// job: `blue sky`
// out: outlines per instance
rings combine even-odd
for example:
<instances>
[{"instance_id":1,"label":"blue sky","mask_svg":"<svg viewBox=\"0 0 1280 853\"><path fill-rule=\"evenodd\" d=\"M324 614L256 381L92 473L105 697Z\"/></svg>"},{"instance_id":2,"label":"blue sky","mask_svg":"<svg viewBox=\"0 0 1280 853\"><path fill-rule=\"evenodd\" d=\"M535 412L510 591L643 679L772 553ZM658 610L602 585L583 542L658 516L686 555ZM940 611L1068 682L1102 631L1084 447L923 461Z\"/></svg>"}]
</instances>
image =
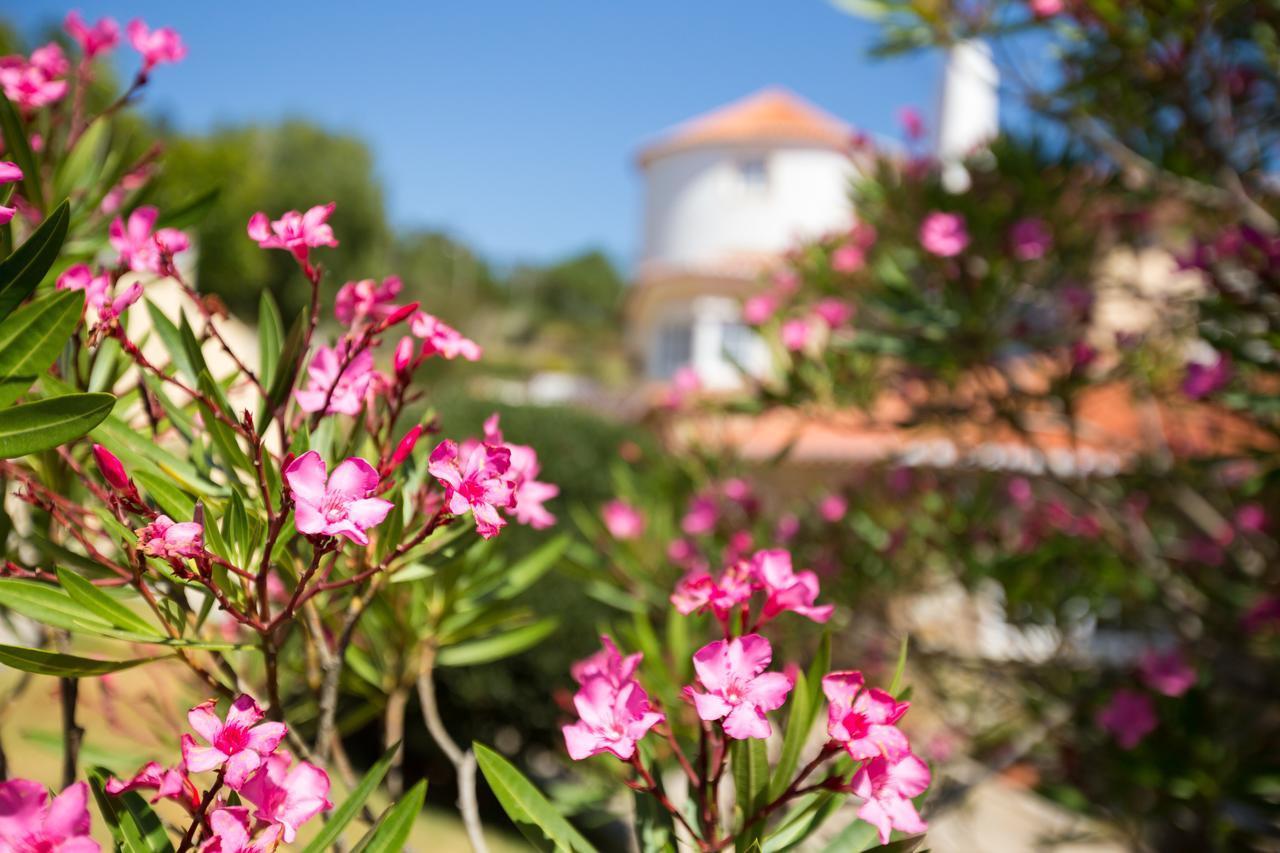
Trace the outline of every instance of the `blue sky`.
<instances>
[{"instance_id":1,"label":"blue sky","mask_svg":"<svg viewBox=\"0 0 1280 853\"><path fill-rule=\"evenodd\" d=\"M767 85L783 84L870 133L896 135L895 112L904 103L932 109L940 70L937 56L872 62L865 54L876 32L871 23L843 14L824 0L537 0L431 0L352 3L135 0L120 2L81 0L76 5L90 20L107 13L124 22L135 16L179 29L190 49L186 62L157 70L144 109L166 116L184 131L196 132L222 125L303 117L362 136L372 147L396 225L441 228L457 235L498 261L553 258L588 246L603 246L625 265L632 260L639 228L640 184L631 159L639 144L665 127ZM2 13L30 37L60 19L68 5L50 0L28 0ZM126 74L137 66L131 50L117 56Z\"/></svg>"}]
</instances>

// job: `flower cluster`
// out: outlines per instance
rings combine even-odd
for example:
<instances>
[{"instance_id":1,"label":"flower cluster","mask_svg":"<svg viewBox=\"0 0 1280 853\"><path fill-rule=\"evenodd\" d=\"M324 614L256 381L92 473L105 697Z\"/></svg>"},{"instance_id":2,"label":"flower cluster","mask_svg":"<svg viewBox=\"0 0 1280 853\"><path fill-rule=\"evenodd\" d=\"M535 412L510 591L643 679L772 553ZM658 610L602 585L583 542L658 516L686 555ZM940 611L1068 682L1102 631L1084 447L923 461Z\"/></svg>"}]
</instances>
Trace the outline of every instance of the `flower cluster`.
<instances>
[{"instance_id":1,"label":"flower cluster","mask_svg":"<svg viewBox=\"0 0 1280 853\"><path fill-rule=\"evenodd\" d=\"M640 682L641 653L623 654L609 636L602 637L602 650L573 666L572 674L579 687L572 700L579 719L562 727L567 751L575 761L606 752L631 765L639 778L627 783L637 791L653 794L704 850L721 849L716 786L727 760L736 765L749 754L733 745L769 739L776 729L771 716L782 709L798 683L793 664L773 671L773 645L756 630L782 611L792 610L822 623L832 615L831 605L817 605L818 583L812 572L794 572L788 552L768 549L731 564L717 579L702 571L681 580L671 598L680 615L711 611L726 635L701 647L691 657L695 681L678 692L697 722L701 753L690 761L673 730L688 715L661 708ZM912 801L928 788L930 772L898 725L910 706L886 691L868 686L861 671L835 671L823 675L820 686L827 699L827 741L812 761L770 800L753 804L740 799L743 831L755 826L796 797L819 790L852 794L862 801L857 815L875 826L884 844L894 829L916 834L927 828ZM636 744L657 726L689 779L698 814L697 828L670 802ZM609 515L626 535L634 525L630 507L614 506ZM828 775L819 782L805 784L812 773L829 762ZM808 720L797 718L793 702L787 725L807 727ZM764 593L757 608L749 602L756 592Z\"/></svg>"},{"instance_id":2,"label":"flower cluster","mask_svg":"<svg viewBox=\"0 0 1280 853\"><path fill-rule=\"evenodd\" d=\"M85 782L73 783L50 801L48 789L41 783L25 779L0 780L0 851L58 851L62 853L98 853L100 845L90 837L90 817L87 806L88 787Z\"/></svg>"},{"instance_id":3,"label":"flower cluster","mask_svg":"<svg viewBox=\"0 0 1280 853\"><path fill-rule=\"evenodd\" d=\"M168 799L181 805L191 816L190 839L201 838L202 853L236 853L273 850L281 841L292 844L301 825L333 805L328 800L330 781L324 771L306 761L295 762L289 753L279 748L288 731L284 723L264 720L264 714L253 698L242 694L231 704L224 719L217 716L213 699L189 710L188 721L203 743L188 733L181 737L181 761L170 769L151 761L129 779L109 779L105 790L112 795L141 790L155 791L151 802ZM202 794L190 775L215 772L214 782ZM234 792L242 805L231 805L219 794L224 786Z\"/></svg>"}]
</instances>

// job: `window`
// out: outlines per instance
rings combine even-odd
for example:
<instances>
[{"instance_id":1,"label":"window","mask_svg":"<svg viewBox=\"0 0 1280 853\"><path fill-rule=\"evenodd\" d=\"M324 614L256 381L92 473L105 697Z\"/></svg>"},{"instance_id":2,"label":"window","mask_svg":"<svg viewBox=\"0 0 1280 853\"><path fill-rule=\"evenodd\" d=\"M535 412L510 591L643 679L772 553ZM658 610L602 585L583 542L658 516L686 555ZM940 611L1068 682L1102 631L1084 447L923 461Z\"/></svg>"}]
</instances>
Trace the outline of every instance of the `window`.
<instances>
[{"instance_id":1,"label":"window","mask_svg":"<svg viewBox=\"0 0 1280 853\"><path fill-rule=\"evenodd\" d=\"M669 379L680 368L691 363L692 355L692 325L687 322L669 322L664 324L657 330L655 344L650 361L650 375L657 379Z\"/></svg>"},{"instance_id":2,"label":"window","mask_svg":"<svg viewBox=\"0 0 1280 853\"><path fill-rule=\"evenodd\" d=\"M735 322L723 325L722 340L726 361L733 367L749 374L757 369L758 338L754 331L743 323Z\"/></svg>"},{"instance_id":3,"label":"window","mask_svg":"<svg viewBox=\"0 0 1280 853\"><path fill-rule=\"evenodd\" d=\"M744 189L753 193L762 193L766 191L768 186L768 172L767 163L764 157L750 157L738 161L738 169L739 179Z\"/></svg>"}]
</instances>

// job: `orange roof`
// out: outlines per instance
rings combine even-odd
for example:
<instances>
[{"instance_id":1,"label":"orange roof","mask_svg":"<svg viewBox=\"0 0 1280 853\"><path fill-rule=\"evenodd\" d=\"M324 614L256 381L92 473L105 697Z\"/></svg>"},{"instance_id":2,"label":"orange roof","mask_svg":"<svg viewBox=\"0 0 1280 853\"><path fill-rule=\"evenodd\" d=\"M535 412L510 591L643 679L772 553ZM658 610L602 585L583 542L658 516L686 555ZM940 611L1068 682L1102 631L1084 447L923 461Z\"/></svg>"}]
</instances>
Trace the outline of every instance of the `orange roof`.
<instances>
[{"instance_id":1,"label":"orange roof","mask_svg":"<svg viewBox=\"0 0 1280 853\"><path fill-rule=\"evenodd\" d=\"M642 167L656 159L675 152L707 145L778 142L805 143L840 149L847 147L853 132L852 127L786 89L779 87L769 87L718 109L680 124L640 151L638 160Z\"/></svg>"}]
</instances>

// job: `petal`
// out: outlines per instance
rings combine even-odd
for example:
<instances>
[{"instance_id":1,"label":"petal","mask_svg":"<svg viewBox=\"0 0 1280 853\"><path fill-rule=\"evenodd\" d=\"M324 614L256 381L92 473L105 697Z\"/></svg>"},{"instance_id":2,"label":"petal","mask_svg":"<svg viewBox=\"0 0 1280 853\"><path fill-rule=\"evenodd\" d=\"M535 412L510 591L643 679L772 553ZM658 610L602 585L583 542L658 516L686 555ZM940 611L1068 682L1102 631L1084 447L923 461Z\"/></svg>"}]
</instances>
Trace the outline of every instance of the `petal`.
<instances>
[{"instance_id":1,"label":"petal","mask_svg":"<svg viewBox=\"0 0 1280 853\"><path fill-rule=\"evenodd\" d=\"M571 725L562 726L562 732L570 758L576 761L585 759L602 751L599 736L585 723L580 721Z\"/></svg>"},{"instance_id":2,"label":"petal","mask_svg":"<svg viewBox=\"0 0 1280 853\"><path fill-rule=\"evenodd\" d=\"M211 770L225 762L229 756L214 747L201 747L188 735L183 735L181 746L184 766L187 771L195 773Z\"/></svg>"},{"instance_id":3,"label":"petal","mask_svg":"<svg viewBox=\"0 0 1280 853\"><path fill-rule=\"evenodd\" d=\"M229 726L233 725L245 728L251 727L265 716L257 702L247 694L242 694L234 700L226 716L226 724Z\"/></svg>"},{"instance_id":4,"label":"petal","mask_svg":"<svg viewBox=\"0 0 1280 853\"><path fill-rule=\"evenodd\" d=\"M694 654L693 663L697 677L700 683L709 690L715 692L721 691L725 687L728 670L728 644L722 640L718 640L707 645Z\"/></svg>"},{"instance_id":5,"label":"petal","mask_svg":"<svg viewBox=\"0 0 1280 853\"><path fill-rule=\"evenodd\" d=\"M751 703L766 711L775 710L783 705L793 685L792 680L783 673L773 672L767 672L753 679L749 684L744 698Z\"/></svg>"},{"instance_id":6,"label":"petal","mask_svg":"<svg viewBox=\"0 0 1280 853\"><path fill-rule=\"evenodd\" d=\"M708 721L718 720L729 714L733 707L721 697L715 694L694 692L692 696L699 718Z\"/></svg>"},{"instance_id":7,"label":"petal","mask_svg":"<svg viewBox=\"0 0 1280 853\"><path fill-rule=\"evenodd\" d=\"M326 525L322 532L331 536L344 536L358 545L367 545L369 540L363 529L347 518L338 522Z\"/></svg>"},{"instance_id":8,"label":"petal","mask_svg":"<svg viewBox=\"0 0 1280 853\"><path fill-rule=\"evenodd\" d=\"M311 450L296 459L286 468L284 476L293 493L304 501L316 505L323 503L326 486L326 467L318 452Z\"/></svg>"},{"instance_id":9,"label":"petal","mask_svg":"<svg viewBox=\"0 0 1280 853\"><path fill-rule=\"evenodd\" d=\"M249 777L262 764L262 757L252 749L245 749L230 757L226 764L226 773L225 778L228 785L234 790L241 788Z\"/></svg>"},{"instance_id":10,"label":"petal","mask_svg":"<svg viewBox=\"0 0 1280 853\"><path fill-rule=\"evenodd\" d=\"M747 703L743 703L734 708L724 720L724 729L726 734L733 738L740 739L746 739L750 738L763 739L768 738L772 732L771 725L762 711Z\"/></svg>"},{"instance_id":11,"label":"petal","mask_svg":"<svg viewBox=\"0 0 1280 853\"><path fill-rule=\"evenodd\" d=\"M289 730L283 722L264 722L249 731L248 748L264 755L274 752Z\"/></svg>"},{"instance_id":12,"label":"petal","mask_svg":"<svg viewBox=\"0 0 1280 853\"><path fill-rule=\"evenodd\" d=\"M366 529L379 524L383 521L394 506L392 502L378 498L369 498L354 501L347 507L348 515L358 526Z\"/></svg>"},{"instance_id":13,"label":"petal","mask_svg":"<svg viewBox=\"0 0 1280 853\"><path fill-rule=\"evenodd\" d=\"M189 723L195 731L209 743L213 743L223 728L222 720L216 714L214 710L216 706L215 700L208 700L190 709L187 715Z\"/></svg>"},{"instance_id":14,"label":"petal","mask_svg":"<svg viewBox=\"0 0 1280 853\"><path fill-rule=\"evenodd\" d=\"M328 482L328 491L350 499L364 498L377 487L380 478L375 469L364 458L350 457L336 467Z\"/></svg>"},{"instance_id":15,"label":"petal","mask_svg":"<svg viewBox=\"0 0 1280 853\"><path fill-rule=\"evenodd\" d=\"M253 215L248 222L247 231L249 237L254 240L260 242L267 240L271 237L270 227L268 218L263 212L258 212Z\"/></svg>"},{"instance_id":16,"label":"petal","mask_svg":"<svg viewBox=\"0 0 1280 853\"><path fill-rule=\"evenodd\" d=\"M90 829L90 819L87 808L88 787L86 782L80 781L69 786L53 799L44 822L45 833L58 838L65 839L87 835Z\"/></svg>"},{"instance_id":17,"label":"petal","mask_svg":"<svg viewBox=\"0 0 1280 853\"><path fill-rule=\"evenodd\" d=\"M859 818L868 822L877 828L881 844L888 844L891 836L892 822L890 817L877 799L867 799L858 810L857 814Z\"/></svg>"},{"instance_id":18,"label":"petal","mask_svg":"<svg viewBox=\"0 0 1280 853\"><path fill-rule=\"evenodd\" d=\"M728 650L730 671L742 677L751 677L762 672L769 666L772 656L771 644L764 638L756 633L738 638L731 642Z\"/></svg>"},{"instance_id":19,"label":"petal","mask_svg":"<svg viewBox=\"0 0 1280 853\"><path fill-rule=\"evenodd\" d=\"M300 502L295 504L295 527L302 534L318 534L323 531L327 523L324 517L315 506L309 503Z\"/></svg>"}]
</instances>

